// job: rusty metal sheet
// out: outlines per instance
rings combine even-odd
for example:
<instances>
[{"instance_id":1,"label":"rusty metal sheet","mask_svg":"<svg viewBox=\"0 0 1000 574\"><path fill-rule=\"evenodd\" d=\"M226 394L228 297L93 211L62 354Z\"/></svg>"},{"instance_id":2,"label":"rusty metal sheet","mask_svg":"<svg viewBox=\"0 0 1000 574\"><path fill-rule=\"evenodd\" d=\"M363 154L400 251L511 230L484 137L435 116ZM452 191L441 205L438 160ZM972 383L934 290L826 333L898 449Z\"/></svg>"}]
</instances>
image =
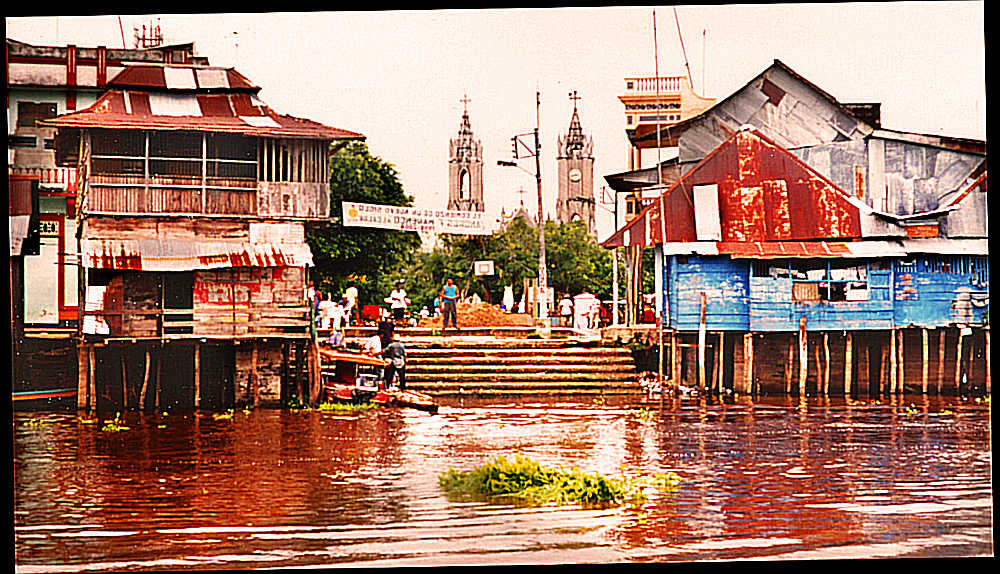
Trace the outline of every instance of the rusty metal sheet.
<instances>
[{"instance_id":1,"label":"rusty metal sheet","mask_svg":"<svg viewBox=\"0 0 1000 574\"><path fill-rule=\"evenodd\" d=\"M663 242L696 242L694 186L717 185L721 238L725 242L808 241L861 238L861 212L849 195L790 153L752 128L747 128L735 133L694 167L655 201L602 244L606 247L643 244L647 246ZM658 230L661 210L664 216L665 230Z\"/></svg>"},{"instance_id":2,"label":"rusty metal sheet","mask_svg":"<svg viewBox=\"0 0 1000 574\"><path fill-rule=\"evenodd\" d=\"M313 265L311 250L306 243L265 243L210 241L177 241L98 239L87 239L82 241L82 259L84 267L93 268L144 271L188 271L193 270L250 267L304 267Z\"/></svg>"}]
</instances>

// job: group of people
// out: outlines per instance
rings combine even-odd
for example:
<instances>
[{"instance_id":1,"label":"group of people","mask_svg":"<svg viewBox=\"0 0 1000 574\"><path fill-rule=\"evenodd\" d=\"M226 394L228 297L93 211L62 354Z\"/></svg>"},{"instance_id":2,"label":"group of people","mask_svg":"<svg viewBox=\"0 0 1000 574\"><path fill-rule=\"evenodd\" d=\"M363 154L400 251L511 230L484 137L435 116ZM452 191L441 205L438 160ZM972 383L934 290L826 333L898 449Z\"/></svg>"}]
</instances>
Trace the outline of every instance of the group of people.
<instances>
[{"instance_id":1,"label":"group of people","mask_svg":"<svg viewBox=\"0 0 1000 574\"><path fill-rule=\"evenodd\" d=\"M313 282L309 282L306 292L306 300L311 306L313 319L317 327L323 329L341 330L353 322L357 322L358 310L358 291L354 283L350 283L342 296L335 301L329 293L324 294L315 288Z\"/></svg>"},{"instance_id":2,"label":"group of people","mask_svg":"<svg viewBox=\"0 0 1000 574\"><path fill-rule=\"evenodd\" d=\"M395 331L395 324L391 322L379 322L377 333L367 340L362 350L364 354L380 358L388 361L383 371L382 388L396 387L400 390L405 390L406 382L406 350Z\"/></svg>"}]
</instances>

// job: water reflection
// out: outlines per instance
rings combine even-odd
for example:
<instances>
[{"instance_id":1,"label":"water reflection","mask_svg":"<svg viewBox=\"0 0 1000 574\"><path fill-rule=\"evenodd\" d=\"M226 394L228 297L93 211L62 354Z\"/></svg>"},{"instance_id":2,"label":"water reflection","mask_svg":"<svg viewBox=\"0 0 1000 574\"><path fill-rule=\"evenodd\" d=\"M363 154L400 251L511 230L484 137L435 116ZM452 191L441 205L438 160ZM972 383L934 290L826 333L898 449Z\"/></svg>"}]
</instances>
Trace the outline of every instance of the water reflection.
<instances>
[{"instance_id":1,"label":"water reflection","mask_svg":"<svg viewBox=\"0 0 1000 574\"><path fill-rule=\"evenodd\" d=\"M991 419L988 405L952 398L897 398L885 403L829 399L754 399L668 398L663 401L454 399L436 415L400 409L345 413L314 411L254 411L221 418L205 413L125 414L126 431L108 433L70 413L14 413L15 561L20 572L246 568L327 565L375 566L695 560L751 558L810 558L992 555ZM640 507L590 510L573 507L528 508L448 499L438 487L437 476L449 468L468 469L501 455L521 454L545 464L611 475L675 471L686 479L678 491L651 499Z\"/></svg>"}]
</instances>

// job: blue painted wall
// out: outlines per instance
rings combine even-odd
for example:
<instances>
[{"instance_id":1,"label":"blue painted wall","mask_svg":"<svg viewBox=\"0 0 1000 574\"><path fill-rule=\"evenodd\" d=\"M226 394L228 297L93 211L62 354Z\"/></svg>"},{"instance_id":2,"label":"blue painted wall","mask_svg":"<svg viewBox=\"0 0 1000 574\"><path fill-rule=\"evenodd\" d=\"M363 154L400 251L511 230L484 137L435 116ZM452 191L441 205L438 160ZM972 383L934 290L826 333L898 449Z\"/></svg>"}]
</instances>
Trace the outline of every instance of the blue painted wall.
<instances>
[{"instance_id":1,"label":"blue painted wall","mask_svg":"<svg viewBox=\"0 0 1000 574\"><path fill-rule=\"evenodd\" d=\"M671 256L668 265L664 266L667 277L667 306L668 320L667 325L683 331L697 331L700 326L701 292L706 293L706 328L712 331L745 331L749 329L749 263L745 261L734 261L727 257Z\"/></svg>"},{"instance_id":2,"label":"blue painted wall","mask_svg":"<svg viewBox=\"0 0 1000 574\"><path fill-rule=\"evenodd\" d=\"M906 262L894 261L885 270L886 264L871 265L866 274L867 300L814 301L795 301L793 295L794 284L804 282L787 276L752 276L750 262L721 256L670 256L663 269L667 300L665 325L683 331L697 331L700 326L701 293L706 293L706 328L711 331L744 331L777 332L798 330L800 318L805 317L807 331L841 330L883 330L898 326L940 327L958 324L982 324L988 316L988 259L984 257L942 257L918 259ZM816 286L824 286L826 282L816 281ZM774 262L777 267L788 263Z\"/></svg>"},{"instance_id":3,"label":"blue painted wall","mask_svg":"<svg viewBox=\"0 0 1000 574\"><path fill-rule=\"evenodd\" d=\"M925 257L894 264L893 291L895 322L897 326L937 327L958 324L982 324L988 312L988 259L984 257L951 257Z\"/></svg>"}]
</instances>

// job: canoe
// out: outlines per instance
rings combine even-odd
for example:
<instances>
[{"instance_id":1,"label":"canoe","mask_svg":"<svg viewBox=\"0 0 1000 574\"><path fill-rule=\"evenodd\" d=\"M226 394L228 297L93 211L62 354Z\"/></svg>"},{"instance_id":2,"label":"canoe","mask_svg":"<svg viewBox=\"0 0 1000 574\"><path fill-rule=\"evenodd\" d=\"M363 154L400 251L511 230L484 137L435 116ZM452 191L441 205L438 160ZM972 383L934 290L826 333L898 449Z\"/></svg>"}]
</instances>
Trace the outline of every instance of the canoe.
<instances>
[{"instance_id":1,"label":"canoe","mask_svg":"<svg viewBox=\"0 0 1000 574\"><path fill-rule=\"evenodd\" d=\"M321 349L323 383L325 399L330 402L353 404L371 404L388 407L411 408L432 413L438 412L438 406L430 396L416 391L398 389L394 387L383 388L382 371L389 361L350 351Z\"/></svg>"}]
</instances>

